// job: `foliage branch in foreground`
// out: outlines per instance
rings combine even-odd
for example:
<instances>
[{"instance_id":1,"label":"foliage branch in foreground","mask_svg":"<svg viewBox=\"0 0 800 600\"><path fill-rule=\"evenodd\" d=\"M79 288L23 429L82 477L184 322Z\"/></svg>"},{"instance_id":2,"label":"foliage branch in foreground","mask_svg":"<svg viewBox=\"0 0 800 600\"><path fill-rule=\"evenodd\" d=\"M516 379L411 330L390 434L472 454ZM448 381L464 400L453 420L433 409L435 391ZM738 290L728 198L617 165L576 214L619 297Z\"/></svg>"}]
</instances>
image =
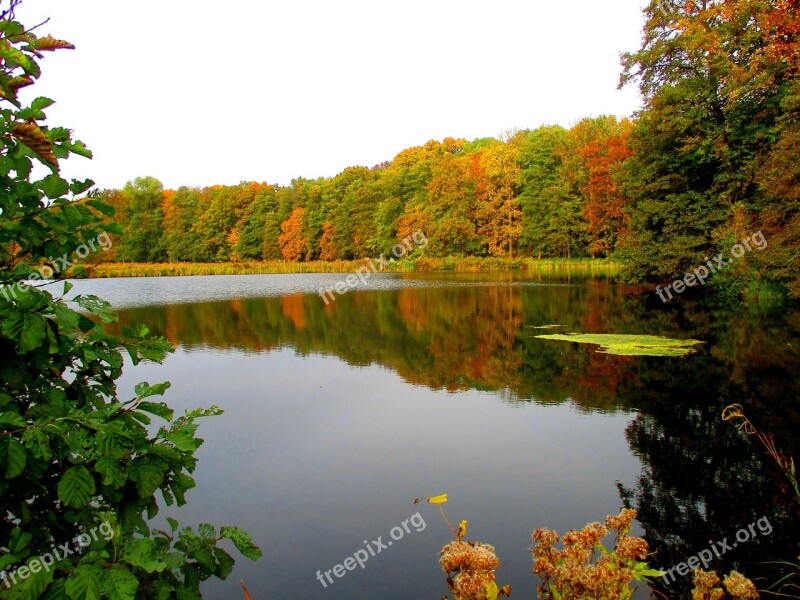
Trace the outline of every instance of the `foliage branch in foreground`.
<instances>
[{"instance_id":1,"label":"foliage branch in foreground","mask_svg":"<svg viewBox=\"0 0 800 600\"><path fill-rule=\"evenodd\" d=\"M197 418L220 414L219 409L195 410L177 418L166 404L155 399L167 390L169 383L136 385L134 398L119 399L116 384L122 372L124 351L133 363L162 360L171 349L166 340L149 338L146 327L124 331L124 339L105 334L103 325L116 319L108 303L92 296L75 297L73 304L40 288L56 281L24 283L59 256L72 256L76 249L115 227L102 222L114 209L87 194L94 182L67 180L59 176L59 161L73 154L90 158L92 153L65 128L47 126L44 110L54 102L41 96L23 104L17 92L34 84L41 74L38 62L46 52L74 48L70 43L36 33L15 20L16 0L0 4L0 358L0 598L95 599L132 600L136 598L183 599L200 598L199 584L212 576L226 578L235 561L218 543L227 538L246 557L256 559L262 554L245 532L233 527L179 528L177 521L167 518L168 530L150 531L147 520L157 515L161 506L184 505L186 492L194 486L195 452L203 441L196 436ZM70 283L63 283L63 294L69 293Z\"/></svg>"}]
</instances>

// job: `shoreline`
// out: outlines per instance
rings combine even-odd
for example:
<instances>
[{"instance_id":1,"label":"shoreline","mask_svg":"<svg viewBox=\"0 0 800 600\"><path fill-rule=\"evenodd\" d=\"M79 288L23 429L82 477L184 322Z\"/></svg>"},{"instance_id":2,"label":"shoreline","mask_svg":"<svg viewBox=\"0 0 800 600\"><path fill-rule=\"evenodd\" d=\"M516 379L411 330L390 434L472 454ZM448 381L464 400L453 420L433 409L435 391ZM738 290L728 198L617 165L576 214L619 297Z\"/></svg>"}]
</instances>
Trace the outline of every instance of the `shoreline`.
<instances>
[{"instance_id":1,"label":"shoreline","mask_svg":"<svg viewBox=\"0 0 800 600\"><path fill-rule=\"evenodd\" d=\"M92 279L122 277L196 276L221 275L280 274L329 273L353 273L367 264L370 258L357 260L290 262L281 260L263 261L246 261L231 263L104 263L72 273L71 277ZM502 271L539 272L599 272L609 275L619 275L622 265L609 259L559 259L460 257L430 258L422 257L412 260L394 260L384 264L381 272L392 273L415 272L483 272Z\"/></svg>"}]
</instances>

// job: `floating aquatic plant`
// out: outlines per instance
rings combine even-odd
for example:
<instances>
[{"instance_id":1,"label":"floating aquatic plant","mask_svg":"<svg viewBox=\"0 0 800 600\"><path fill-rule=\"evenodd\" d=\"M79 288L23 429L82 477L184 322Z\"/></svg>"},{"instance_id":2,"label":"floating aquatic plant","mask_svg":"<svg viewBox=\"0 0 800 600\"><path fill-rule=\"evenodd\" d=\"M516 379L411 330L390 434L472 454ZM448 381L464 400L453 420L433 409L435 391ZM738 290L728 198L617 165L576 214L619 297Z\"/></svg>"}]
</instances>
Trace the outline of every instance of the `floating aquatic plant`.
<instances>
[{"instance_id":1,"label":"floating aquatic plant","mask_svg":"<svg viewBox=\"0 0 800 600\"><path fill-rule=\"evenodd\" d=\"M684 340L673 339L659 336L643 335L609 334L587 334L568 333L564 334L551 334L534 336L537 338L597 345L601 347L597 351L602 353L626 356L657 356L678 357L687 355L697 350L696 346L704 342L692 339Z\"/></svg>"}]
</instances>

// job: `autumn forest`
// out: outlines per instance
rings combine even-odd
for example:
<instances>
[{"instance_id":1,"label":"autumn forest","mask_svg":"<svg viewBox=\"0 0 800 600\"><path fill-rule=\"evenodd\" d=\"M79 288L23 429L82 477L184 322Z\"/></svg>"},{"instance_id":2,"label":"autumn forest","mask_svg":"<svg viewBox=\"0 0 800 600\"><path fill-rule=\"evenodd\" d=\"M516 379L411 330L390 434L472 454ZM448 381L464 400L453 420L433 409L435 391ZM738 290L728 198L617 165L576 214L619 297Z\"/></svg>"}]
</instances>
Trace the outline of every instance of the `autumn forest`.
<instances>
[{"instance_id":1,"label":"autumn forest","mask_svg":"<svg viewBox=\"0 0 800 600\"><path fill-rule=\"evenodd\" d=\"M800 237L800 176L796 167L800 134L800 96L797 0L738 0L705 7L689 2L680 12L649 11L642 49L624 56L620 85L639 85L645 108L629 119L606 116L585 118L568 128L556 125L507 132L498 139L443 139L403 150L390 161L370 167L350 166L332 178L297 178L287 186L247 182L237 185L167 190L153 177L136 178L121 189L101 192L117 210L116 220L125 228L112 260L130 262L230 262L277 259L296 261L354 259L388 253L395 242L419 230L430 240L424 251L429 256L613 257L624 265L630 280L664 280L679 274L758 230L769 240L769 250L743 260L725 281L739 291L767 286L800 295L800 269L795 258Z\"/></svg>"}]
</instances>

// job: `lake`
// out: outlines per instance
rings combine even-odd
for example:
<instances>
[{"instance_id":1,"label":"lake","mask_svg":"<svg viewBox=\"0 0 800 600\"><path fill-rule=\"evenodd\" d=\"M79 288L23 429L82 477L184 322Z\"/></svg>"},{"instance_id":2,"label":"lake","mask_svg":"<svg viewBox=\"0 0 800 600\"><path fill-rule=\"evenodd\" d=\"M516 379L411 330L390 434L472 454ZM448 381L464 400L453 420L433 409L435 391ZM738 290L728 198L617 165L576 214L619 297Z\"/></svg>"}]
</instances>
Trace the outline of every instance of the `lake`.
<instances>
[{"instance_id":1,"label":"lake","mask_svg":"<svg viewBox=\"0 0 800 600\"><path fill-rule=\"evenodd\" d=\"M602 519L628 504L640 512L634 533L645 536L654 555L650 565L667 569L765 516L772 527L723 554L712 566L727 570L736 566L749 575L772 575L760 562L770 557L797 557L798 518L783 476L757 442L720 418L724 406L736 402L787 451L797 451L800 313L780 317L739 312L687 294L668 305L642 288L621 286L597 275L437 274L375 274L363 285L327 303L316 292L341 280L345 275L271 275L90 280L76 281L75 291L105 297L120 310L120 326L142 323L177 347L164 363L127 367L120 386L123 397L131 396L134 383L172 381L166 400L177 410L218 405L225 415L201 420L197 488L188 493L188 506L161 512L193 526L203 522L243 526L265 553L256 564L240 557L228 581L210 581L203 587L208 598L243 598L238 579L243 578L254 600L279 597L376 599L441 598L447 591L437 553L452 537L434 505L413 505L414 498L448 493L446 513L451 522L469 520L468 539L494 544L501 561L497 583L512 585L514 598L533 598L538 583L531 571L531 531L542 526L562 532ZM553 324L568 332L642 334L703 340L698 352L682 358L616 356L597 352L594 346L540 339ZM316 577L368 546L382 549L332 583ZM686 593L688 578L680 577L668 587L659 580L655 587L671 598Z\"/></svg>"}]
</instances>

